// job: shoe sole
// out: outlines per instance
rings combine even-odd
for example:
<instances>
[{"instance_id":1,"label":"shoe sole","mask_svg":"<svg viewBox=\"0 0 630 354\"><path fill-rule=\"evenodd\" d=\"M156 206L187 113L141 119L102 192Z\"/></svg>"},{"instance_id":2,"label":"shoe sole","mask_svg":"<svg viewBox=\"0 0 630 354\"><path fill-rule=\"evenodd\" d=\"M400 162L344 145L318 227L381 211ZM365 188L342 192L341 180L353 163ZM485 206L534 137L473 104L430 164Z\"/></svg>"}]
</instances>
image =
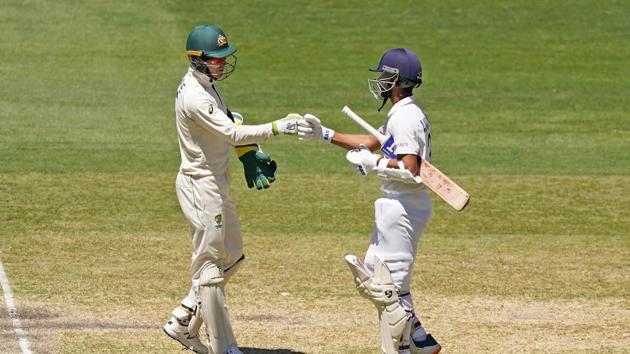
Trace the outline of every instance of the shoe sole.
<instances>
[{"instance_id":1,"label":"shoe sole","mask_svg":"<svg viewBox=\"0 0 630 354\"><path fill-rule=\"evenodd\" d=\"M173 336L164 328L162 328L163 332L169 337L175 340L179 343L186 349L198 354L205 354L201 352L195 350L194 347L189 347L184 343L177 338Z\"/></svg>"},{"instance_id":2,"label":"shoe sole","mask_svg":"<svg viewBox=\"0 0 630 354\"><path fill-rule=\"evenodd\" d=\"M440 353L440 352L442 348L441 346L438 346L436 349L431 352L431 354L436 354Z\"/></svg>"}]
</instances>

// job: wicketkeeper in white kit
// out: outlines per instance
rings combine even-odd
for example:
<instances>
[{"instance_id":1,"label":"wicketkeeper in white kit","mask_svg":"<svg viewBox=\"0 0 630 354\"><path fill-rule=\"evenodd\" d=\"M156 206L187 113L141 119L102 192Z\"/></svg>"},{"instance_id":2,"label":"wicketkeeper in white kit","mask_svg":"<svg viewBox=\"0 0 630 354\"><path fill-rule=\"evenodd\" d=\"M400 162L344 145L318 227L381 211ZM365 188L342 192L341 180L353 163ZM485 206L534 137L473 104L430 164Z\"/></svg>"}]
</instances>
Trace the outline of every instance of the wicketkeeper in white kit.
<instances>
[{"instance_id":1,"label":"wicketkeeper in white kit","mask_svg":"<svg viewBox=\"0 0 630 354\"><path fill-rule=\"evenodd\" d=\"M176 192L182 211L191 225L192 243L192 285L188 294L177 308L172 311L171 318L163 328L166 334L197 353L232 354L242 353L237 346L226 305L224 286L228 280L237 270L244 259L240 227L234 202L230 195L230 179L228 175L229 152L234 148L244 166L246 180L249 187L266 188L275 180L276 165L267 154L263 153L257 144L275 135L296 134L298 114L291 113L284 118L266 124L256 125L243 125L241 115L229 111L227 104L216 87L216 83L228 77L236 66L235 47L229 44L225 32L213 25L202 25L193 29L187 38L186 51L190 65L178 88L175 102L176 126L181 156L181 164L176 180ZM207 327L209 347L205 346L199 338L199 329L202 323Z\"/></svg>"},{"instance_id":2,"label":"wicketkeeper in white kit","mask_svg":"<svg viewBox=\"0 0 630 354\"><path fill-rule=\"evenodd\" d=\"M350 267L356 285L361 295L372 301L378 310L381 339L381 350L385 353L419 353L436 354L442 349L439 343L424 329L414 309L411 293L411 275L420 236L430 220L432 209L430 196L422 184L416 182L413 177L418 175L422 159L431 160L431 132L427 116L411 91L422 84L421 64L416 54L406 48L395 48L384 53L377 67L369 69L378 74L377 78L368 80L371 93L382 103L380 110L389 100L393 105L387 115L387 120L380 130L388 139L381 149L385 156L371 152L382 146L373 135L341 134L323 126L318 118L311 114L305 114L298 124L298 135L301 140L316 139L348 149L347 158L363 176L373 172L383 179L381 188L385 195L375 201L375 222L369 247L363 261L352 255L346 256L346 261Z\"/></svg>"}]
</instances>

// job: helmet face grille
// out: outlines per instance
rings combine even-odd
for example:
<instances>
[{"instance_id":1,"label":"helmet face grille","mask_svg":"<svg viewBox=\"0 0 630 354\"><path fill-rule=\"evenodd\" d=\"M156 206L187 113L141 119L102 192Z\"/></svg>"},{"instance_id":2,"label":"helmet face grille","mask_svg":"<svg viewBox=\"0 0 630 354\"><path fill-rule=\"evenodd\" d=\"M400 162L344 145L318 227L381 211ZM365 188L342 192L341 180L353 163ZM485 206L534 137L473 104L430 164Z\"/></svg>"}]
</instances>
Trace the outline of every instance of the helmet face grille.
<instances>
[{"instance_id":1,"label":"helmet face grille","mask_svg":"<svg viewBox=\"0 0 630 354\"><path fill-rule=\"evenodd\" d=\"M222 73L219 77L215 78L216 81L220 81L225 79L231 75L231 74L235 69L237 61L237 57L235 55L231 55L227 57L226 56L226 60L223 64L219 64L219 66L222 66L222 70L221 68ZM211 68L212 70L212 65L209 65Z\"/></svg>"},{"instance_id":2,"label":"helmet face grille","mask_svg":"<svg viewBox=\"0 0 630 354\"><path fill-rule=\"evenodd\" d=\"M195 70L201 73L206 76L213 81L221 81L227 78L235 69L237 61L237 57L234 55L229 55L224 62L217 64L208 64L209 57L207 60L204 56L189 56L190 62L190 66Z\"/></svg>"},{"instance_id":3,"label":"helmet face grille","mask_svg":"<svg viewBox=\"0 0 630 354\"><path fill-rule=\"evenodd\" d=\"M388 97L388 93L391 91L398 80L399 76L397 68L392 68L387 66L383 66L382 69L383 70L377 78L373 79L368 79L368 87L370 91L374 98L380 101L384 98Z\"/></svg>"}]
</instances>

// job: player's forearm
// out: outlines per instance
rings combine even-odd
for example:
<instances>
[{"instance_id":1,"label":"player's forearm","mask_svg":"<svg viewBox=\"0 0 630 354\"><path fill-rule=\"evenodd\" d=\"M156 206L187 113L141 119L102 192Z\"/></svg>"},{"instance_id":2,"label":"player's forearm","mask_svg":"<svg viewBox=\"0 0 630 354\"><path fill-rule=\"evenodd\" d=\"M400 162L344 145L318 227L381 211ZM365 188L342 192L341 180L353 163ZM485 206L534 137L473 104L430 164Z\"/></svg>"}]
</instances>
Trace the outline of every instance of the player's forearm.
<instances>
[{"instance_id":1,"label":"player's forearm","mask_svg":"<svg viewBox=\"0 0 630 354\"><path fill-rule=\"evenodd\" d=\"M418 160L418 156L416 155L406 154L404 155L398 155L398 160L402 161L403 162L403 166L408 170L415 176L419 174L420 166ZM388 163L389 164L393 164L397 166L398 166L398 162L397 160L393 160Z\"/></svg>"},{"instance_id":2,"label":"player's forearm","mask_svg":"<svg viewBox=\"0 0 630 354\"><path fill-rule=\"evenodd\" d=\"M274 135L273 129L271 123L255 125L237 125L223 112L217 109L213 113L205 112L201 108L197 108L193 113L194 121L208 131L214 135L222 138L232 145L243 145L263 142Z\"/></svg>"},{"instance_id":3,"label":"player's forearm","mask_svg":"<svg viewBox=\"0 0 630 354\"><path fill-rule=\"evenodd\" d=\"M274 133L271 122L266 124L254 125L244 125L234 126L226 132L225 137L231 145L242 145L260 143L265 141L275 134Z\"/></svg>"},{"instance_id":4,"label":"player's forearm","mask_svg":"<svg viewBox=\"0 0 630 354\"><path fill-rule=\"evenodd\" d=\"M241 113L227 111L232 117L228 117L235 122L223 120L225 124L217 130L233 145L247 145L260 143L266 140L272 136L283 135L287 134L292 135L297 134L297 123L298 119L302 119L302 116L296 113L288 113L285 117L278 119L266 124L252 125L244 125Z\"/></svg>"},{"instance_id":5,"label":"player's forearm","mask_svg":"<svg viewBox=\"0 0 630 354\"><path fill-rule=\"evenodd\" d=\"M388 168L392 168L396 169L400 168L399 161L403 161L403 167L407 170L411 172L411 174L415 176L419 174L420 166L418 162L418 158L417 155L398 155L398 159L388 159L386 167ZM387 159L387 156L382 158ZM379 160L377 163L381 161Z\"/></svg>"},{"instance_id":6,"label":"player's forearm","mask_svg":"<svg viewBox=\"0 0 630 354\"><path fill-rule=\"evenodd\" d=\"M370 135L345 134L339 132L335 132L333 136L331 141L332 143L345 149L354 149L359 148L360 144L365 146L372 151L377 149L379 145L378 141Z\"/></svg>"},{"instance_id":7,"label":"player's forearm","mask_svg":"<svg viewBox=\"0 0 630 354\"><path fill-rule=\"evenodd\" d=\"M302 118L302 116L296 113L290 113L283 118L274 121L270 123L257 125L237 125L233 124L228 126L226 130L228 133L224 134L232 145L240 145L263 142L272 136L283 135L293 135L297 134L297 120Z\"/></svg>"}]
</instances>

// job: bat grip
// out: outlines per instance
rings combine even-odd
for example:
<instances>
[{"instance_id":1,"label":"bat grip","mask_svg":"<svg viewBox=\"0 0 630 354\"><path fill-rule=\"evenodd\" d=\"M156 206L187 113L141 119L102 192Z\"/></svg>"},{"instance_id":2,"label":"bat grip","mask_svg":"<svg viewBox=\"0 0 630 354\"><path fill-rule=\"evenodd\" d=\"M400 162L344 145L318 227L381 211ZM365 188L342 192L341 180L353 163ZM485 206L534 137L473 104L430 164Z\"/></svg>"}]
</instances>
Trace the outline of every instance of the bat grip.
<instances>
[{"instance_id":1,"label":"bat grip","mask_svg":"<svg viewBox=\"0 0 630 354\"><path fill-rule=\"evenodd\" d=\"M379 141L382 146L386 141L386 137L375 129L359 116L351 110L348 106L344 106L341 111L350 118L357 124L373 136Z\"/></svg>"}]
</instances>

